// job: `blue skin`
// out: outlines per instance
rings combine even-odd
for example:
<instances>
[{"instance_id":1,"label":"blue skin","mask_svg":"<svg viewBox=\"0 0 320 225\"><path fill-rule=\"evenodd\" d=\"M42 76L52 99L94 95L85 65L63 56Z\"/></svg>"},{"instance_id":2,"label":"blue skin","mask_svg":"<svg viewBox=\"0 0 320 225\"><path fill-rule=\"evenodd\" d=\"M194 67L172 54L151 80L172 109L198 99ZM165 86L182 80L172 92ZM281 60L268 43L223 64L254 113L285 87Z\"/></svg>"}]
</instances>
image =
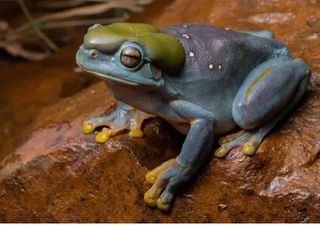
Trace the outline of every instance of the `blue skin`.
<instances>
[{"instance_id":1,"label":"blue skin","mask_svg":"<svg viewBox=\"0 0 320 225\"><path fill-rule=\"evenodd\" d=\"M141 52L142 58L146 57L145 48L137 43L125 42L114 54L107 54L93 48L88 49L85 42L80 48L77 54L77 63L86 70L105 80L110 92L120 102L115 112L105 117L90 119L87 123L94 127L105 125L111 127L108 131L111 136L124 129L139 130L142 122L149 114L159 116L167 121L186 136L181 152L177 158L166 162L148 173L146 177L148 182L153 185L145 195L145 202L151 206L156 206L164 211L169 209L178 187L189 180L203 163L211 151L216 136L225 134L237 127L243 128L240 132L220 138L221 147L214 152L217 157L223 157L234 147L240 146L245 154L250 155L254 153L265 136L296 104L304 94L310 79L310 72L308 66L300 59L292 59L285 45L274 39L272 33L267 31L255 32L238 32L214 27L208 25L190 24L182 26L171 26L160 31L177 37L185 50L185 61L177 74L167 74L154 66L151 62L143 60L137 68L128 68L121 63L120 56L121 51L129 46L137 48ZM132 121L137 122L132 127Z\"/></svg>"}]
</instances>

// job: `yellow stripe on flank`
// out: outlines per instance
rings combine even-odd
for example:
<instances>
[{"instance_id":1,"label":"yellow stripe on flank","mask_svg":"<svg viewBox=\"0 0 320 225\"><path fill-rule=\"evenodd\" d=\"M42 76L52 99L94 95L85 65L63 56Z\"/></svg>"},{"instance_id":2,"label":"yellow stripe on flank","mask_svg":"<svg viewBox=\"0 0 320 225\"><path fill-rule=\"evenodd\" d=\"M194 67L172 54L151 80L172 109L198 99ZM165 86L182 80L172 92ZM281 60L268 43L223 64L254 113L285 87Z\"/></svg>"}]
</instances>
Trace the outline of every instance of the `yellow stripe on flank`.
<instances>
[{"instance_id":1,"label":"yellow stripe on flank","mask_svg":"<svg viewBox=\"0 0 320 225\"><path fill-rule=\"evenodd\" d=\"M272 68L268 68L262 72L250 85L247 90L245 96L247 100L249 96L257 82L258 82L264 78L264 77L270 73L271 69Z\"/></svg>"}]
</instances>

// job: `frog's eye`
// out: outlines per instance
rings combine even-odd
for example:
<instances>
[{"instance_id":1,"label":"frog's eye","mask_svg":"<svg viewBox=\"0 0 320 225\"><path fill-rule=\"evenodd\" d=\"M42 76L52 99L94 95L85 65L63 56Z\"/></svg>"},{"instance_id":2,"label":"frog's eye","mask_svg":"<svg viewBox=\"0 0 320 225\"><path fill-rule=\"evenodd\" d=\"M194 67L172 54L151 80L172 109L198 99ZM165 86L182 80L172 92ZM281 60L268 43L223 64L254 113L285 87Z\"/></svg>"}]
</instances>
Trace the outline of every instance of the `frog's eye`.
<instances>
[{"instance_id":1,"label":"frog's eye","mask_svg":"<svg viewBox=\"0 0 320 225\"><path fill-rule=\"evenodd\" d=\"M122 64L127 67L129 68L133 68L139 65L142 59L141 53L140 52L137 48L131 47L127 47L122 50L120 58Z\"/></svg>"}]
</instances>

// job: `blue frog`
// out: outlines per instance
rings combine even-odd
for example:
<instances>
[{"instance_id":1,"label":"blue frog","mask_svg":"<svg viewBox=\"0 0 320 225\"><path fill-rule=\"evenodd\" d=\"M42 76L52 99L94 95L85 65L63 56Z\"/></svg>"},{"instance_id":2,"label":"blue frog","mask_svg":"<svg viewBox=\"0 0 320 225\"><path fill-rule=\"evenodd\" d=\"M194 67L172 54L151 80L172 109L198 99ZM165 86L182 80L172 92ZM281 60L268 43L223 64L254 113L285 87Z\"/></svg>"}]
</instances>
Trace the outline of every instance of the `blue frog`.
<instances>
[{"instance_id":1,"label":"blue frog","mask_svg":"<svg viewBox=\"0 0 320 225\"><path fill-rule=\"evenodd\" d=\"M116 23L108 26L94 25L89 28L77 53L76 60L79 66L90 73L106 81L109 92L119 101L115 111L105 117L91 118L83 123L83 133L93 133L96 127L105 126L96 136L97 142L106 142L109 138L126 129L131 137L143 137L141 126L145 119L155 116L161 117L186 136L180 154L175 158L167 161L146 174L146 179L152 186L144 195L145 202L152 207L157 207L162 210L168 210L179 187L190 179L211 153L215 137L221 137L218 141L220 147L213 153L218 157L223 157L233 148L240 147L245 155L253 155L263 139L277 123L287 115L304 95L310 79L310 69L302 59L293 59L284 43L274 39L272 33L268 31L242 32L200 24L189 24L170 26L161 30L151 25L145 24ZM237 127L241 127L240 131L227 135Z\"/></svg>"}]
</instances>

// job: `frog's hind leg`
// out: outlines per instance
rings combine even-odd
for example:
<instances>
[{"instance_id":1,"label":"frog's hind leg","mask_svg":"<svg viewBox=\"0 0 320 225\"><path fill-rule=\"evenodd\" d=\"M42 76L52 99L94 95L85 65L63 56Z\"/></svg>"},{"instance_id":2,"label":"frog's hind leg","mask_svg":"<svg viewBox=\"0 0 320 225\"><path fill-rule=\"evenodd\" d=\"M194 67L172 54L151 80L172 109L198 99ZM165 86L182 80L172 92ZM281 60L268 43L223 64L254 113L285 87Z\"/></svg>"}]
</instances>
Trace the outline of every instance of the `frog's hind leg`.
<instances>
[{"instance_id":1,"label":"frog's hind leg","mask_svg":"<svg viewBox=\"0 0 320 225\"><path fill-rule=\"evenodd\" d=\"M239 131L239 132L225 136L219 139L218 142L220 145L220 147L214 153L216 157L223 157L229 153L229 151L236 147L241 146L247 141L251 138L254 133L254 132L249 130L249 131L243 129Z\"/></svg>"},{"instance_id":2,"label":"frog's hind leg","mask_svg":"<svg viewBox=\"0 0 320 225\"><path fill-rule=\"evenodd\" d=\"M102 143L106 142L110 137L115 135L124 130L130 130L129 135L132 137L143 137L143 132L141 131L141 127L144 120L154 116L153 115L147 114L132 107L123 103L119 102L117 106L115 111L106 116L102 117L92 118L84 122L82 128L83 133L88 134L93 132L97 127L106 126L98 133L96 137L96 141Z\"/></svg>"},{"instance_id":3,"label":"frog's hind leg","mask_svg":"<svg viewBox=\"0 0 320 225\"><path fill-rule=\"evenodd\" d=\"M260 65L251 72L240 88L234 101L232 114L235 121L239 126L247 131L235 139L221 146L227 149L218 151L216 155L221 156L225 152L240 144L244 153L249 155L253 154L263 139L278 122L286 116L291 109L295 106L305 93L310 77L310 72L308 66L300 59L293 60L286 56L275 59L271 59Z\"/></svg>"}]
</instances>

